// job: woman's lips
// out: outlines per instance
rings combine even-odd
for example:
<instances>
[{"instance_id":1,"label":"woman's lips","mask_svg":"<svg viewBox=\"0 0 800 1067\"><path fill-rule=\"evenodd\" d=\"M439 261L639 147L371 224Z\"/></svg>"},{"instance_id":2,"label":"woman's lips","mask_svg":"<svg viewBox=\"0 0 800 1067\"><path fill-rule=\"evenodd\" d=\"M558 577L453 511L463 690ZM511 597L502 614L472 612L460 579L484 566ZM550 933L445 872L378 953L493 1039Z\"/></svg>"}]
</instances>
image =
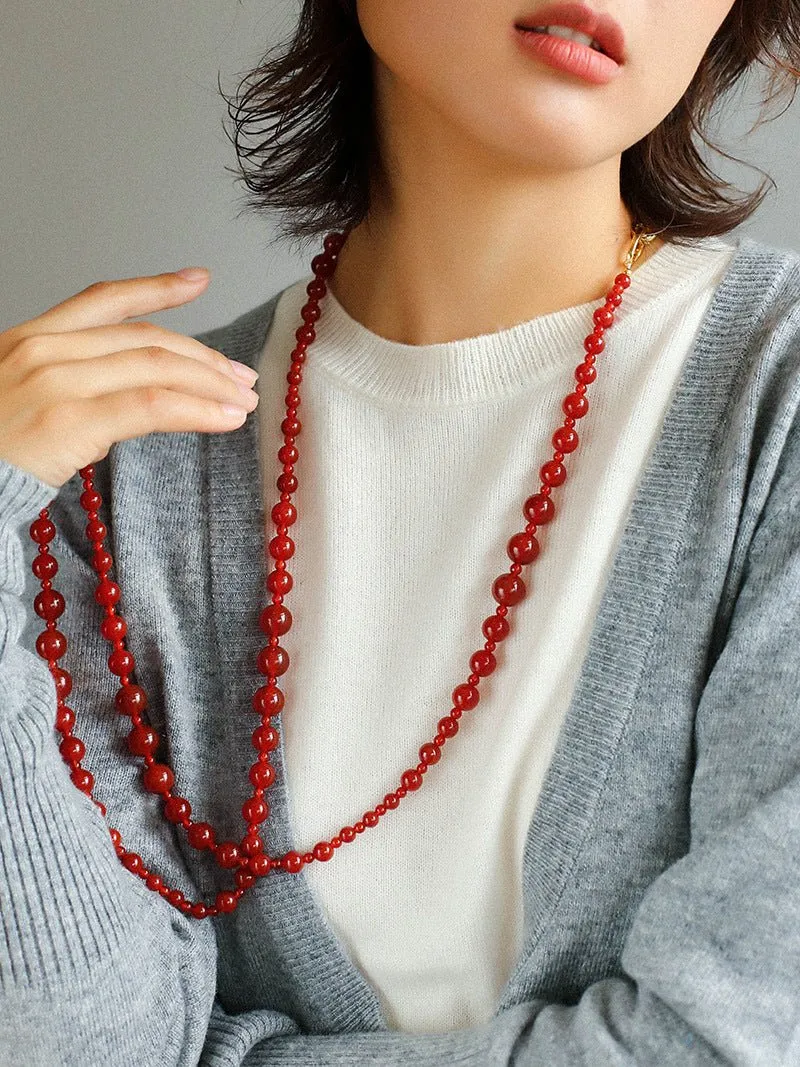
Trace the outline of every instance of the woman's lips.
<instances>
[{"instance_id":1,"label":"woman's lips","mask_svg":"<svg viewBox=\"0 0 800 1067\"><path fill-rule=\"evenodd\" d=\"M606 84L619 74L622 68L610 57L580 42L545 33L514 28L515 39L521 50L555 69L577 76L592 84L599 85Z\"/></svg>"},{"instance_id":2,"label":"woman's lips","mask_svg":"<svg viewBox=\"0 0 800 1067\"><path fill-rule=\"evenodd\" d=\"M626 60L624 32L619 24L610 14L595 12L592 8L577 0L562 0L562 2L547 5L538 10L520 17L515 22L515 27L521 29L548 26L564 26L586 34L598 42L605 54L621 66Z\"/></svg>"}]
</instances>

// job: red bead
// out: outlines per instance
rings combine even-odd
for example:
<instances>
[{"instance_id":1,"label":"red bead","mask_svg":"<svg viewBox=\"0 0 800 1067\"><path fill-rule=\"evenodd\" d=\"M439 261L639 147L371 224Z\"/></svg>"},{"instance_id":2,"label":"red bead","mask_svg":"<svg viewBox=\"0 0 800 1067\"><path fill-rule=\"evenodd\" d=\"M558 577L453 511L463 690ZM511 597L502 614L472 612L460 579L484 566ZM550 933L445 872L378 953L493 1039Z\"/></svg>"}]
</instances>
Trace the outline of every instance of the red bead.
<instances>
[{"instance_id":1,"label":"red bead","mask_svg":"<svg viewBox=\"0 0 800 1067\"><path fill-rule=\"evenodd\" d=\"M346 238L345 234L338 232L331 232L324 238L323 245L325 252L331 254L338 254L345 242Z\"/></svg>"},{"instance_id":2,"label":"red bead","mask_svg":"<svg viewBox=\"0 0 800 1067\"><path fill-rule=\"evenodd\" d=\"M570 427L563 426L556 430L552 437L552 442L555 448L564 453L571 453L577 448L579 441L578 434Z\"/></svg>"},{"instance_id":3,"label":"red bead","mask_svg":"<svg viewBox=\"0 0 800 1067\"><path fill-rule=\"evenodd\" d=\"M617 308L620 304L622 299L622 295L619 289L615 285L609 292L606 298L606 303L612 304Z\"/></svg>"},{"instance_id":4,"label":"red bead","mask_svg":"<svg viewBox=\"0 0 800 1067\"><path fill-rule=\"evenodd\" d=\"M73 783L79 790L91 796L94 783L94 779L91 773L83 768L77 767L72 770L70 777Z\"/></svg>"},{"instance_id":5,"label":"red bead","mask_svg":"<svg viewBox=\"0 0 800 1067\"><path fill-rule=\"evenodd\" d=\"M458 721L450 716L446 716L439 720L437 726L438 730L446 737L452 737L459 731L459 725Z\"/></svg>"},{"instance_id":6,"label":"red bead","mask_svg":"<svg viewBox=\"0 0 800 1067\"><path fill-rule=\"evenodd\" d=\"M92 559L92 566L98 574L104 575L113 567L113 561L111 555L102 548L94 552Z\"/></svg>"},{"instance_id":7,"label":"red bead","mask_svg":"<svg viewBox=\"0 0 800 1067\"><path fill-rule=\"evenodd\" d=\"M272 604L262 610L259 620L259 627L264 634L280 636L288 632L292 624L292 614L284 604Z\"/></svg>"},{"instance_id":8,"label":"red bead","mask_svg":"<svg viewBox=\"0 0 800 1067\"><path fill-rule=\"evenodd\" d=\"M151 728L143 724L134 725L127 737L127 743L129 751L134 755L142 757L149 755L157 748L159 741L158 734Z\"/></svg>"},{"instance_id":9,"label":"red bead","mask_svg":"<svg viewBox=\"0 0 800 1067\"><path fill-rule=\"evenodd\" d=\"M605 347L605 342L603 336L593 333L584 338L583 345L586 352L593 355L601 354Z\"/></svg>"},{"instance_id":10,"label":"red bead","mask_svg":"<svg viewBox=\"0 0 800 1067\"><path fill-rule=\"evenodd\" d=\"M111 641L120 640L126 636L127 632L127 624L124 618L116 614L107 616L103 619L100 625L101 634L106 640Z\"/></svg>"},{"instance_id":11,"label":"red bead","mask_svg":"<svg viewBox=\"0 0 800 1067\"><path fill-rule=\"evenodd\" d=\"M330 275L334 272L336 263L327 252L314 257L311 262L311 267L312 273L321 277L326 277Z\"/></svg>"},{"instance_id":12,"label":"red bead","mask_svg":"<svg viewBox=\"0 0 800 1067\"><path fill-rule=\"evenodd\" d=\"M585 385L594 382L597 376L595 366L582 363L575 367L574 376L578 382Z\"/></svg>"},{"instance_id":13,"label":"red bead","mask_svg":"<svg viewBox=\"0 0 800 1067\"><path fill-rule=\"evenodd\" d=\"M303 865L302 857L295 851L289 851L281 861L281 865L288 873L297 873Z\"/></svg>"},{"instance_id":14,"label":"red bead","mask_svg":"<svg viewBox=\"0 0 800 1067\"><path fill-rule=\"evenodd\" d=\"M70 735L64 738L59 745L59 750L63 759L67 762L72 764L79 763L85 754L85 745L78 737Z\"/></svg>"},{"instance_id":15,"label":"red bead","mask_svg":"<svg viewBox=\"0 0 800 1067\"><path fill-rule=\"evenodd\" d=\"M63 595L56 591L51 589L49 590L44 590L37 595L34 600L34 609L37 615L46 620L53 620L59 617L64 612L66 604Z\"/></svg>"},{"instance_id":16,"label":"red bead","mask_svg":"<svg viewBox=\"0 0 800 1067\"><path fill-rule=\"evenodd\" d=\"M219 865L224 868L233 868L239 866L240 854L237 844L231 841L226 841L219 844L215 850Z\"/></svg>"},{"instance_id":17,"label":"red bead","mask_svg":"<svg viewBox=\"0 0 800 1067\"><path fill-rule=\"evenodd\" d=\"M437 745L429 743L425 743L419 750L420 757L423 763L428 764L433 764L438 762L441 756L441 750Z\"/></svg>"},{"instance_id":18,"label":"red bead","mask_svg":"<svg viewBox=\"0 0 800 1067\"><path fill-rule=\"evenodd\" d=\"M520 576L512 573L506 573L498 577L493 584L492 591L494 597L498 603L511 606L516 604L523 600L527 594L526 584ZM480 672L475 668L478 674Z\"/></svg>"},{"instance_id":19,"label":"red bead","mask_svg":"<svg viewBox=\"0 0 800 1067\"><path fill-rule=\"evenodd\" d=\"M166 898L171 905L175 907L180 907L185 898L182 892L176 889L171 889L167 895Z\"/></svg>"},{"instance_id":20,"label":"red bead","mask_svg":"<svg viewBox=\"0 0 800 1067\"><path fill-rule=\"evenodd\" d=\"M259 835L248 833L241 843L240 850L244 856L251 857L263 851L263 841Z\"/></svg>"},{"instance_id":21,"label":"red bead","mask_svg":"<svg viewBox=\"0 0 800 1067\"><path fill-rule=\"evenodd\" d=\"M215 847L215 838L213 828L206 822L195 822L187 829L187 839L192 847L198 850L210 849Z\"/></svg>"},{"instance_id":22,"label":"red bead","mask_svg":"<svg viewBox=\"0 0 800 1067\"><path fill-rule=\"evenodd\" d=\"M52 580L58 572L58 564L55 558L48 553L41 553L36 556L32 562L32 571L38 580Z\"/></svg>"},{"instance_id":23,"label":"red bead","mask_svg":"<svg viewBox=\"0 0 800 1067\"><path fill-rule=\"evenodd\" d=\"M539 555L540 547L536 537L525 530L514 535L507 544L507 554L513 562L524 565L532 563Z\"/></svg>"},{"instance_id":24,"label":"red bead","mask_svg":"<svg viewBox=\"0 0 800 1067\"><path fill-rule=\"evenodd\" d=\"M340 831L340 836L345 843L350 843L355 839L356 835L355 829L351 826L345 826Z\"/></svg>"},{"instance_id":25,"label":"red bead","mask_svg":"<svg viewBox=\"0 0 800 1067\"><path fill-rule=\"evenodd\" d=\"M261 752L267 752L272 751L278 747L280 740L278 732L272 727L262 725L254 730L252 736L252 741L254 748Z\"/></svg>"},{"instance_id":26,"label":"red bead","mask_svg":"<svg viewBox=\"0 0 800 1067\"><path fill-rule=\"evenodd\" d=\"M284 705L284 695L278 687L273 685L267 685L259 688L252 697L252 706L255 711L262 715L266 714L270 716L279 714Z\"/></svg>"},{"instance_id":27,"label":"red bead","mask_svg":"<svg viewBox=\"0 0 800 1067\"><path fill-rule=\"evenodd\" d=\"M241 889L247 889L255 883L255 876L248 870L242 867L235 872L234 879L237 886Z\"/></svg>"},{"instance_id":28,"label":"red bead","mask_svg":"<svg viewBox=\"0 0 800 1067\"><path fill-rule=\"evenodd\" d=\"M119 676L131 674L135 665L135 661L133 656L127 649L121 648L113 651L108 659L108 664L110 671L114 674Z\"/></svg>"},{"instance_id":29,"label":"red bead","mask_svg":"<svg viewBox=\"0 0 800 1067\"><path fill-rule=\"evenodd\" d=\"M416 790L421 786L423 779L421 774L416 770L409 769L404 772L401 777L402 784L405 789L411 791Z\"/></svg>"},{"instance_id":30,"label":"red bead","mask_svg":"<svg viewBox=\"0 0 800 1067\"><path fill-rule=\"evenodd\" d=\"M585 416L589 408L588 400L575 391L566 396L562 404L562 407L566 414L577 419Z\"/></svg>"},{"instance_id":31,"label":"red bead","mask_svg":"<svg viewBox=\"0 0 800 1067\"><path fill-rule=\"evenodd\" d=\"M277 677L285 673L288 668L290 662L288 652L282 647L278 645L274 647L268 647L261 650L257 659L257 668L263 675Z\"/></svg>"},{"instance_id":32,"label":"red bead","mask_svg":"<svg viewBox=\"0 0 800 1067\"><path fill-rule=\"evenodd\" d=\"M542 480L546 485L555 486L561 485L566 479L567 475L566 470L560 462L554 460L543 464L540 470L540 475Z\"/></svg>"},{"instance_id":33,"label":"red bead","mask_svg":"<svg viewBox=\"0 0 800 1067\"><path fill-rule=\"evenodd\" d=\"M301 316L304 322L316 322L320 318L321 310L318 304L309 302L301 308Z\"/></svg>"},{"instance_id":34,"label":"red bead","mask_svg":"<svg viewBox=\"0 0 800 1067\"><path fill-rule=\"evenodd\" d=\"M285 444L278 450L278 458L280 463L285 464L292 464L296 463L299 456L298 449L293 445Z\"/></svg>"},{"instance_id":35,"label":"red bead","mask_svg":"<svg viewBox=\"0 0 800 1067\"><path fill-rule=\"evenodd\" d=\"M270 857L263 853L252 856L248 861L248 868L255 877L262 877L268 874L272 866Z\"/></svg>"},{"instance_id":36,"label":"red bead","mask_svg":"<svg viewBox=\"0 0 800 1067\"><path fill-rule=\"evenodd\" d=\"M357 834L361 834L361 833L365 832L366 827L364 821L357 821L354 825L354 829Z\"/></svg>"},{"instance_id":37,"label":"red bead","mask_svg":"<svg viewBox=\"0 0 800 1067\"><path fill-rule=\"evenodd\" d=\"M619 286L625 290L631 283L631 278L626 272L622 272L614 277L614 284Z\"/></svg>"},{"instance_id":38,"label":"red bead","mask_svg":"<svg viewBox=\"0 0 800 1067\"><path fill-rule=\"evenodd\" d=\"M121 835L118 829L110 826L109 831L110 836L115 847L121 845Z\"/></svg>"},{"instance_id":39,"label":"red bead","mask_svg":"<svg viewBox=\"0 0 800 1067\"><path fill-rule=\"evenodd\" d=\"M269 787L273 783L275 776L274 766L267 762L259 762L251 766L249 773L249 780L255 787L264 789Z\"/></svg>"},{"instance_id":40,"label":"red bead","mask_svg":"<svg viewBox=\"0 0 800 1067\"><path fill-rule=\"evenodd\" d=\"M29 531L31 537L37 544L46 544L53 540L56 534L56 529L54 524L49 518L43 517L39 517L30 524Z\"/></svg>"},{"instance_id":41,"label":"red bead","mask_svg":"<svg viewBox=\"0 0 800 1067\"><path fill-rule=\"evenodd\" d=\"M120 598L121 593L119 585L107 579L103 579L96 589L94 595L95 600L100 604L104 606L109 606L115 604Z\"/></svg>"},{"instance_id":42,"label":"red bead","mask_svg":"<svg viewBox=\"0 0 800 1067\"><path fill-rule=\"evenodd\" d=\"M247 823L259 823L264 821L267 817L269 813L269 805L261 798L253 797L245 801L241 809L243 817Z\"/></svg>"},{"instance_id":43,"label":"red bead","mask_svg":"<svg viewBox=\"0 0 800 1067\"><path fill-rule=\"evenodd\" d=\"M298 341L310 344L316 339L316 332L313 326L305 325L295 331L295 337Z\"/></svg>"},{"instance_id":44,"label":"red bead","mask_svg":"<svg viewBox=\"0 0 800 1067\"><path fill-rule=\"evenodd\" d=\"M291 493L295 492L298 486L298 482L295 475L284 472L277 479L276 485L280 492Z\"/></svg>"},{"instance_id":45,"label":"red bead","mask_svg":"<svg viewBox=\"0 0 800 1067\"><path fill-rule=\"evenodd\" d=\"M165 764L155 763L145 769L143 775L143 786L149 792L160 794L165 794L170 791L174 783L174 775L171 769Z\"/></svg>"},{"instance_id":46,"label":"red bead","mask_svg":"<svg viewBox=\"0 0 800 1067\"><path fill-rule=\"evenodd\" d=\"M57 695L59 699L63 700L67 698L72 690L72 680L70 674L66 671L57 667L51 668L51 676L53 677Z\"/></svg>"},{"instance_id":47,"label":"red bead","mask_svg":"<svg viewBox=\"0 0 800 1067\"><path fill-rule=\"evenodd\" d=\"M334 850L331 844L327 842L318 842L313 849L313 854L316 859L323 862L327 861L332 857Z\"/></svg>"},{"instance_id":48,"label":"red bead","mask_svg":"<svg viewBox=\"0 0 800 1067\"><path fill-rule=\"evenodd\" d=\"M613 324L614 318L613 311L604 306L596 309L593 313L593 318L595 323L604 327L608 327Z\"/></svg>"},{"instance_id":49,"label":"red bead","mask_svg":"<svg viewBox=\"0 0 800 1067\"><path fill-rule=\"evenodd\" d=\"M55 629L44 631L37 636L36 641L36 647L37 651L41 657L47 660L55 660L62 657L65 653L67 648L67 640L64 634Z\"/></svg>"},{"instance_id":50,"label":"red bead","mask_svg":"<svg viewBox=\"0 0 800 1067\"><path fill-rule=\"evenodd\" d=\"M525 502L523 509L525 517L538 526L542 526L551 521L555 517L556 511L555 507L549 496L539 493L528 498Z\"/></svg>"},{"instance_id":51,"label":"red bead","mask_svg":"<svg viewBox=\"0 0 800 1067\"><path fill-rule=\"evenodd\" d=\"M129 684L120 688L115 695L115 705L118 712L129 716L135 713L140 713L146 710L148 706L147 697L145 692L140 686Z\"/></svg>"},{"instance_id":52,"label":"red bead","mask_svg":"<svg viewBox=\"0 0 800 1067\"><path fill-rule=\"evenodd\" d=\"M509 623L505 617L495 614L486 618L482 625L482 632L489 640L498 643L503 640L508 636L510 629Z\"/></svg>"},{"instance_id":53,"label":"red bead","mask_svg":"<svg viewBox=\"0 0 800 1067\"><path fill-rule=\"evenodd\" d=\"M122 863L127 869L133 873L137 873L142 868L143 862L140 856L133 852L126 852L121 858Z\"/></svg>"},{"instance_id":54,"label":"red bead","mask_svg":"<svg viewBox=\"0 0 800 1067\"><path fill-rule=\"evenodd\" d=\"M232 912L236 907L238 902L238 898L234 892L222 891L217 894L216 899L216 906L219 912L226 913Z\"/></svg>"},{"instance_id":55,"label":"red bead","mask_svg":"<svg viewBox=\"0 0 800 1067\"><path fill-rule=\"evenodd\" d=\"M206 905L202 901L191 904L190 913L195 919L202 919L208 916L208 910Z\"/></svg>"},{"instance_id":56,"label":"red bead","mask_svg":"<svg viewBox=\"0 0 800 1067\"><path fill-rule=\"evenodd\" d=\"M95 519L88 522L85 529L86 535L89 540L94 542L103 540L107 535L107 527L100 521Z\"/></svg>"},{"instance_id":57,"label":"red bead","mask_svg":"<svg viewBox=\"0 0 800 1067\"><path fill-rule=\"evenodd\" d=\"M85 490L80 497L80 503L84 510L97 512L103 502L100 494L95 490Z\"/></svg>"},{"instance_id":58,"label":"red bead","mask_svg":"<svg viewBox=\"0 0 800 1067\"><path fill-rule=\"evenodd\" d=\"M177 795L174 795L167 798L164 805L164 813L167 820L175 824L180 823L191 816L191 805L186 799Z\"/></svg>"},{"instance_id":59,"label":"red bead","mask_svg":"<svg viewBox=\"0 0 800 1067\"><path fill-rule=\"evenodd\" d=\"M493 653L483 649L475 652L471 658L470 663L472 670L482 678L492 673L496 667L496 659Z\"/></svg>"},{"instance_id":60,"label":"red bead","mask_svg":"<svg viewBox=\"0 0 800 1067\"><path fill-rule=\"evenodd\" d=\"M60 732L67 733L71 730L74 725L75 719L75 714L72 708L65 705L61 705L57 707L55 725Z\"/></svg>"},{"instance_id":61,"label":"red bead","mask_svg":"<svg viewBox=\"0 0 800 1067\"><path fill-rule=\"evenodd\" d=\"M452 701L455 706L464 710L468 710L477 706L480 698L477 687L467 684L461 684L454 689L452 693Z\"/></svg>"},{"instance_id":62,"label":"red bead","mask_svg":"<svg viewBox=\"0 0 800 1067\"><path fill-rule=\"evenodd\" d=\"M378 824L379 818L377 812L371 810L364 813L363 818L365 826L372 828Z\"/></svg>"}]
</instances>

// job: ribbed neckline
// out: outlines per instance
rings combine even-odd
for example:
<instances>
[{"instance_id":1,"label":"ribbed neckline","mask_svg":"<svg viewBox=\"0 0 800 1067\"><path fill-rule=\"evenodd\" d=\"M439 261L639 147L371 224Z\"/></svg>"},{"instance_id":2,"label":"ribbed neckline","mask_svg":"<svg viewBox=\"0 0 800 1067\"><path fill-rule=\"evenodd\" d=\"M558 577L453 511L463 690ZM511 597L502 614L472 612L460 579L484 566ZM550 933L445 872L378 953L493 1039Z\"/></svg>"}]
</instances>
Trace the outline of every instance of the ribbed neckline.
<instances>
[{"instance_id":1,"label":"ribbed neckline","mask_svg":"<svg viewBox=\"0 0 800 1067\"><path fill-rule=\"evenodd\" d=\"M534 386L582 357L584 337L593 329L592 314L601 301L595 300L550 312L494 332L437 344L411 345L384 338L351 317L329 289L322 302L322 314L315 326L317 334L313 347L313 364L337 380L340 385L375 399L412 405L458 405L502 399ZM617 342L626 337L645 309L656 311L656 306L689 293L718 267L720 254L737 246L721 238L708 237L686 246L664 244L632 274L632 284L627 290L612 328ZM286 307L292 321L307 298L304 287L312 278L311 274L291 286L296 306Z\"/></svg>"}]
</instances>

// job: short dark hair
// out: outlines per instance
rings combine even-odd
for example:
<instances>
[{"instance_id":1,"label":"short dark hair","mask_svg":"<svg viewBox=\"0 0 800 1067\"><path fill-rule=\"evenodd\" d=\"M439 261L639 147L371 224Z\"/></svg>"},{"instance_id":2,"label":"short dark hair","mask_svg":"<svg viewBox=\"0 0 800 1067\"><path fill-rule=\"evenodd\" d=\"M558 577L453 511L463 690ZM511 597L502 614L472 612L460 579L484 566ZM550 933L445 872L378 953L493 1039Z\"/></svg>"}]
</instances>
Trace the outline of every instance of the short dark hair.
<instances>
[{"instance_id":1,"label":"short dark hair","mask_svg":"<svg viewBox=\"0 0 800 1067\"><path fill-rule=\"evenodd\" d=\"M268 49L257 66L243 77L232 100L221 90L234 126L229 136L236 149L238 168L229 168L248 188L244 209L277 214L277 236L301 244L330 231L346 231L361 222L369 212L370 180L382 174L373 121L372 53L357 19L355 0L305 0L292 38ZM770 103L790 89L792 103L800 74L800 0L736 0L708 47L691 82L677 104L656 128L621 154L620 194L635 223L662 232L663 240L679 243L728 232L752 215L774 182L767 174L754 192L731 198L738 190L709 169L692 138L695 131L709 147L730 159L736 159L709 140L702 128L719 99L734 87L745 71L759 63L770 72L756 129Z\"/></svg>"}]
</instances>

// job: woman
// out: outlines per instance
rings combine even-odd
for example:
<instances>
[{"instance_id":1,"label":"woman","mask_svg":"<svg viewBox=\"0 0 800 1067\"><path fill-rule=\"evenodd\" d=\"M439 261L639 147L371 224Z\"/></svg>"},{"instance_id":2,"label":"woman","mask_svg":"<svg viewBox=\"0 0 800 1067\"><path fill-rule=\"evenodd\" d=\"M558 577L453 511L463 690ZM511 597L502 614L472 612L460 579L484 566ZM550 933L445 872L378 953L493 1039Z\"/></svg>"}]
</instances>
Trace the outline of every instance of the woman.
<instances>
[{"instance_id":1,"label":"woman","mask_svg":"<svg viewBox=\"0 0 800 1067\"><path fill-rule=\"evenodd\" d=\"M311 273L229 324L190 339L130 318L195 299L208 281L167 275L96 285L0 335L1 718L2 1050L28 1064L659 1064L800 1062L797 1016L800 803L797 641L800 637L800 432L800 256L749 240L723 240L763 196L730 202L691 146L692 123L755 61L782 46L797 63L800 4L706 2L501 10L498 3L308 2L287 55L267 60L238 107L237 131L277 118L281 128L240 158L261 158L245 177L259 204L284 210L287 234L316 239Z\"/></svg>"}]
</instances>

